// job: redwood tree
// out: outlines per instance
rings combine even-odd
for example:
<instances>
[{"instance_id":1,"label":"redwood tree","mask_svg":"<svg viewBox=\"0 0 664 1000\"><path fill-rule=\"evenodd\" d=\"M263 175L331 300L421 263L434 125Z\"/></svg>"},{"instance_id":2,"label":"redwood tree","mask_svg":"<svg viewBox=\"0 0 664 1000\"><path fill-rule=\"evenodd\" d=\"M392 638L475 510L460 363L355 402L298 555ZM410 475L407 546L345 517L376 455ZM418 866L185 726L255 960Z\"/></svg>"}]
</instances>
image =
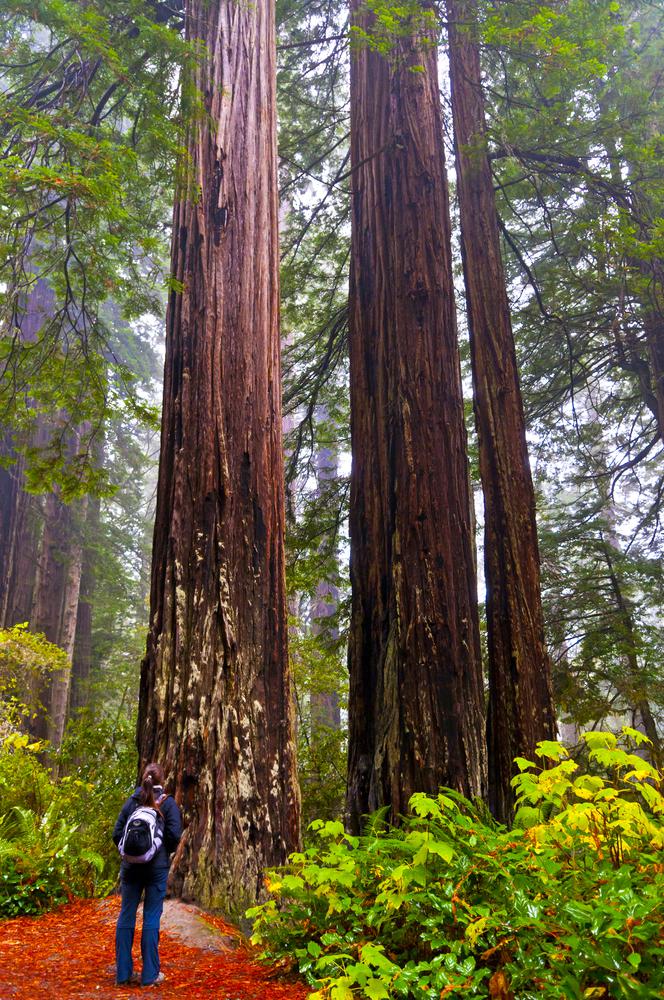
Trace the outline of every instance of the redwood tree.
<instances>
[{"instance_id":1,"label":"redwood tree","mask_svg":"<svg viewBox=\"0 0 664 1000\"><path fill-rule=\"evenodd\" d=\"M205 46L192 72L204 109L189 125L187 180L175 203L171 268L176 283L168 307L163 422L152 572L150 634L142 670L138 734L141 761L163 761L184 812L186 830L172 868L174 890L235 912L262 892L262 867L282 863L299 838L299 796L296 779L291 684L287 656L279 340L274 9L268 0L239 5L232 0L189 0L186 11L186 37Z\"/></svg>"},{"instance_id":2,"label":"redwood tree","mask_svg":"<svg viewBox=\"0 0 664 1000\"><path fill-rule=\"evenodd\" d=\"M490 808L500 820L509 821L514 800L510 783L516 756L532 757L537 741L556 737L549 661L544 639L534 495L526 442L525 425L508 300L503 269L493 186L486 144L479 46L473 29L475 10L473 2L446 0L449 17L449 50L462 252L469 323L475 416L478 434L480 469L485 504L485 564L489 666L488 753Z\"/></svg>"},{"instance_id":3,"label":"redwood tree","mask_svg":"<svg viewBox=\"0 0 664 1000\"><path fill-rule=\"evenodd\" d=\"M0 456L10 462L6 468L0 467L0 627L5 627L29 621L31 614L38 542L38 526L37 505L34 500L23 488L24 457L15 452L7 437L0 444Z\"/></svg>"},{"instance_id":4,"label":"redwood tree","mask_svg":"<svg viewBox=\"0 0 664 1000\"><path fill-rule=\"evenodd\" d=\"M95 561L100 556L95 542L100 526L100 501L98 497L89 497L83 539L80 587L76 620L76 629L72 657L72 670L70 700L70 711L88 705L90 698L89 682L93 659L93 607L96 580Z\"/></svg>"},{"instance_id":5,"label":"redwood tree","mask_svg":"<svg viewBox=\"0 0 664 1000\"><path fill-rule=\"evenodd\" d=\"M26 456L19 435L16 441L13 429L7 427L0 431L0 459L7 463L5 467L0 466L0 628L31 620L41 525L41 514L38 502L25 489ZM52 316L55 306L55 296L47 280L33 275L29 293L23 297L20 308L14 317L18 343L31 343L37 340L42 328ZM30 444L39 449L45 443L46 419L41 416Z\"/></svg>"},{"instance_id":6,"label":"redwood tree","mask_svg":"<svg viewBox=\"0 0 664 1000\"><path fill-rule=\"evenodd\" d=\"M48 640L63 649L71 662L73 655L81 579L83 548L83 527L87 506L87 497L65 504L56 492L52 492L44 499L44 524L38 557L32 611L30 617L31 631L45 634ZM60 745L68 716L71 668L54 671L39 694L40 708L33 727L38 736L49 739L54 746Z\"/></svg>"},{"instance_id":7,"label":"redwood tree","mask_svg":"<svg viewBox=\"0 0 664 1000\"><path fill-rule=\"evenodd\" d=\"M352 254L350 296L350 343L352 465L350 514L352 606L350 646L348 822L355 830L366 812L388 803L394 816L405 809L412 791L436 791L442 783L474 796L485 790L484 723L470 495L451 264L449 211L435 47L413 31L395 39L387 57L366 44L355 47L351 62ZM373 24L358 1L353 4L355 29L372 32Z\"/></svg>"}]
</instances>

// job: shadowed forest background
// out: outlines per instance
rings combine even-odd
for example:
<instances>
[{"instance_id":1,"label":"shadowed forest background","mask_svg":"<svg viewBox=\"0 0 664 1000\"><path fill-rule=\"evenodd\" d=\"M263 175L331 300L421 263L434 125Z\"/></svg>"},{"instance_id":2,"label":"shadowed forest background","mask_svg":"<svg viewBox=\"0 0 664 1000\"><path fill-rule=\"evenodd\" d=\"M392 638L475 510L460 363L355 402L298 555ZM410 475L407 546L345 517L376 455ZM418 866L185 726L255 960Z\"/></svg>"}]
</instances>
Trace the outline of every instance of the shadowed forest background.
<instances>
[{"instance_id":1,"label":"shadowed forest background","mask_svg":"<svg viewBox=\"0 0 664 1000\"><path fill-rule=\"evenodd\" d=\"M238 920L249 908L256 944L294 965L321 997L655 997L662 980L662 742L664 727L662 539L664 408L664 9L656 0L377 2L178 0L3 0L0 17L0 916L39 913L70 897L109 894L117 881L118 858L107 833L142 764L161 760L187 825L171 873L171 892Z\"/></svg>"}]
</instances>

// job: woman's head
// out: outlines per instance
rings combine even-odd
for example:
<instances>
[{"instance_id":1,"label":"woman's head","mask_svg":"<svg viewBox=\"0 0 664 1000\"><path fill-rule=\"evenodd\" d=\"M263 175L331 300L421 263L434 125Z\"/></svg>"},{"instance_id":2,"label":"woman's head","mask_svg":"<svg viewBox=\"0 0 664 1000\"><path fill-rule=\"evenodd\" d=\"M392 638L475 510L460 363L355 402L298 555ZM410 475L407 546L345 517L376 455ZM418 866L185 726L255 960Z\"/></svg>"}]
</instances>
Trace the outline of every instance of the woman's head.
<instances>
[{"instance_id":1,"label":"woman's head","mask_svg":"<svg viewBox=\"0 0 664 1000\"><path fill-rule=\"evenodd\" d=\"M143 775L143 784L148 780L154 786L163 786L164 780L164 771L161 765L157 763L149 763L144 770Z\"/></svg>"},{"instance_id":2,"label":"woman's head","mask_svg":"<svg viewBox=\"0 0 664 1000\"><path fill-rule=\"evenodd\" d=\"M157 808L154 792L154 788L163 786L164 780L164 771L160 764L156 763L149 763L144 770L143 774L140 798L142 805Z\"/></svg>"}]
</instances>

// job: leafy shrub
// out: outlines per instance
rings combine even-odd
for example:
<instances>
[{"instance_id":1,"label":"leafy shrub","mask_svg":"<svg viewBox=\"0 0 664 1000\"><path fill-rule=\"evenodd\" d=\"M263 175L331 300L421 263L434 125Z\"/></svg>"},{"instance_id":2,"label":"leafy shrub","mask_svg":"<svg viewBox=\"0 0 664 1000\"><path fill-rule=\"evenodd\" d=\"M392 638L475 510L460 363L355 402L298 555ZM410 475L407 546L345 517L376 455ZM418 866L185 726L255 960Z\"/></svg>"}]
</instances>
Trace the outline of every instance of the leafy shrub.
<instances>
[{"instance_id":1,"label":"leafy shrub","mask_svg":"<svg viewBox=\"0 0 664 1000\"><path fill-rule=\"evenodd\" d=\"M342 812L345 793L346 757L346 733L341 729L336 729L330 726L312 726L305 732L302 726L298 731L298 764L302 801L302 823L310 822L316 817L331 818L339 816Z\"/></svg>"},{"instance_id":2,"label":"leafy shrub","mask_svg":"<svg viewBox=\"0 0 664 1000\"><path fill-rule=\"evenodd\" d=\"M40 912L75 896L103 895L112 889L117 879L119 856L110 836L112 827L136 771L136 753L133 745L134 725L128 720L95 718L84 712L68 729L61 751L46 763L44 757L45 743L31 743L28 736L12 733L0 742L0 917Z\"/></svg>"},{"instance_id":3,"label":"leafy shrub","mask_svg":"<svg viewBox=\"0 0 664 1000\"><path fill-rule=\"evenodd\" d=\"M137 719L125 715L102 717L91 711L82 711L68 726L58 758L59 769L67 775L58 783L58 796L64 813L70 821L80 823L86 846L100 854L104 860L103 880L108 892L117 879L119 868L119 854L111 839L111 831L121 807L127 797L134 789L138 763L135 739Z\"/></svg>"},{"instance_id":4,"label":"leafy shrub","mask_svg":"<svg viewBox=\"0 0 664 1000\"><path fill-rule=\"evenodd\" d=\"M43 634L29 632L27 623L15 625L7 629L0 629L0 740L20 729L30 714L29 704L34 703L34 693L48 678L53 671L70 669L70 663L65 651L47 640Z\"/></svg>"},{"instance_id":5,"label":"leafy shrub","mask_svg":"<svg viewBox=\"0 0 664 1000\"><path fill-rule=\"evenodd\" d=\"M346 835L340 822L312 823L313 845L292 857L289 867L271 874L268 883L273 898L248 913L255 918L254 939L271 959L293 957L321 1000L405 997L420 1000L455 996L526 1000L600 1000L611 997L650 1000L664 991L663 890L664 801L661 775L609 734L587 734L588 764L584 771L560 744L543 742L537 751L546 768L520 760L521 772L514 780L520 804L516 828L510 831L492 821L483 808L448 790L433 798L420 793L411 798L411 813L398 829L387 826L377 813L361 838ZM642 738L629 730L629 739Z\"/></svg>"},{"instance_id":6,"label":"leafy shrub","mask_svg":"<svg viewBox=\"0 0 664 1000\"><path fill-rule=\"evenodd\" d=\"M0 916L7 916L39 912L65 901L75 895L92 895L96 886L96 881L104 866L104 861L99 855L83 846L78 835L78 828L69 824L58 813L57 802L53 801L41 818L29 809L13 806L0 820Z\"/></svg>"},{"instance_id":7,"label":"leafy shrub","mask_svg":"<svg viewBox=\"0 0 664 1000\"><path fill-rule=\"evenodd\" d=\"M15 806L24 807L42 816L50 804L53 793L50 771L40 760L40 754L43 744L39 742L31 742L27 735L13 732L0 741L0 816Z\"/></svg>"}]
</instances>

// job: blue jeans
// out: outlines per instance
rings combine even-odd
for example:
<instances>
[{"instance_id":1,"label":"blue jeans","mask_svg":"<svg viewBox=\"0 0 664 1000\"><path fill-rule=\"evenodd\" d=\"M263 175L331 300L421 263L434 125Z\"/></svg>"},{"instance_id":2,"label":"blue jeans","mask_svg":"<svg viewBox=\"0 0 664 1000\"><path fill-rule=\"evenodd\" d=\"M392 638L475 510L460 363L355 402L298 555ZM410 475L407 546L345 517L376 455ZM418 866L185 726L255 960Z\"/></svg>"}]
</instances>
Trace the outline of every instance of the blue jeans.
<instances>
[{"instance_id":1,"label":"blue jeans","mask_svg":"<svg viewBox=\"0 0 664 1000\"><path fill-rule=\"evenodd\" d=\"M128 981L131 977L133 971L132 950L137 910L143 891L145 892L141 941L141 953L143 962L141 980L142 985L148 985L156 980L160 970L158 946L159 942L159 929L169 869L161 868L151 872L139 873L146 878L135 877L127 880L123 874L121 880L122 904L116 927L116 981L120 983Z\"/></svg>"}]
</instances>

